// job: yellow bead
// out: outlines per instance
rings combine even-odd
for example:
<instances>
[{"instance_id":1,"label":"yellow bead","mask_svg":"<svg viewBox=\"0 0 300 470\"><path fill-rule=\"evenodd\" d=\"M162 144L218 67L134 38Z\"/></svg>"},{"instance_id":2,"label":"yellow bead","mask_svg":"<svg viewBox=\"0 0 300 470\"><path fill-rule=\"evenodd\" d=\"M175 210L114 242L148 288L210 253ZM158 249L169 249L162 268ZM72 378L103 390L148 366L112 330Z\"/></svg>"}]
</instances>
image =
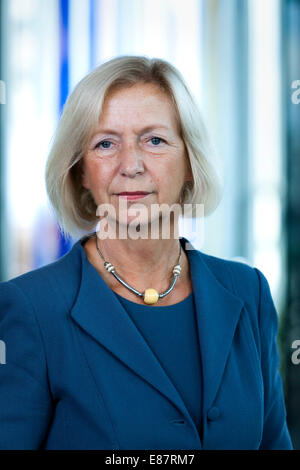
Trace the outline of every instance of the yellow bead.
<instances>
[{"instance_id":1,"label":"yellow bead","mask_svg":"<svg viewBox=\"0 0 300 470\"><path fill-rule=\"evenodd\" d=\"M144 303L149 304L153 304L157 303L159 296L158 292L154 289L153 288L149 288L145 290L144 295Z\"/></svg>"}]
</instances>

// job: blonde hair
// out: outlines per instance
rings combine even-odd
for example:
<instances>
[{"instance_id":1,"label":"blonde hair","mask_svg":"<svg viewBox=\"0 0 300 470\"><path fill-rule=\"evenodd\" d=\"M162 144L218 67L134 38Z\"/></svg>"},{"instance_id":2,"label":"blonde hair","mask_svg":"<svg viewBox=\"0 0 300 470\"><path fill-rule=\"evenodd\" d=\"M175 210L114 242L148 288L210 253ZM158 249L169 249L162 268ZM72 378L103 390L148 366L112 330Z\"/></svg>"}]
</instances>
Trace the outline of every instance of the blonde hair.
<instances>
[{"instance_id":1,"label":"blonde hair","mask_svg":"<svg viewBox=\"0 0 300 470\"><path fill-rule=\"evenodd\" d=\"M204 215L210 214L218 205L221 199L221 188L220 181L209 160L210 154L207 133L197 105L182 76L177 69L165 60L140 56L122 56L110 60L99 66L80 81L68 98L62 113L46 166L46 187L49 199L55 211L57 219L63 234L67 237L76 236L80 230L89 231L93 229L99 220L96 214L97 207L90 191L81 185L82 158L99 121L104 100L115 87L131 86L137 83L154 83L167 93L173 102L193 177L193 181L188 181L183 185L180 202L183 209L183 204L192 204L192 213L194 217L196 204L204 204Z\"/></svg>"}]
</instances>

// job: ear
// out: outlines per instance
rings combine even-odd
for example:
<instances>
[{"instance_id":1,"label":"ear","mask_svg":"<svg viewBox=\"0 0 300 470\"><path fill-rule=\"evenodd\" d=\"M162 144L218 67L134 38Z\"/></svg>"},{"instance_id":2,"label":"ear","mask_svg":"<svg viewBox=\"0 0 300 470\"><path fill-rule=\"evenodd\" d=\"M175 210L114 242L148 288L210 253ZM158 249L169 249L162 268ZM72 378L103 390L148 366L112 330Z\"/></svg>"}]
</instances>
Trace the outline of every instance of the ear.
<instances>
[{"instance_id":1,"label":"ear","mask_svg":"<svg viewBox=\"0 0 300 470\"><path fill-rule=\"evenodd\" d=\"M187 170L186 173L185 181L188 182L194 181L193 180L193 175L190 165L189 165Z\"/></svg>"},{"instance_id":2,"label":"ear","mask_svg":"<svg viewBox=\"0 0 300 470\"><path fill-rule=\"evenodd\" d=\"M194 180L191 166L190 159L189 159L187 150L185 147L185 182L190 182Z\"/></svg>"},{"instance_id":3,"label":"ear","mask_svg":"<svg viewBox=\"0 0 300 470\"><path fill-rule=\"evenodd\" d=\"M193 177L192 173L189 173L186 178L185 181L188 182L192 182L193 181Z\"/></svg>"},{"instance_id":4,"label":"ear","mask_svg":"<svg viewBox=\"0 0 300 470\"><path fill-rule=\"evenodd\" d=\"M81 180L82 186L86 189L90 189L88 177L87 176L85 167L83 159L80 162L80 166Z\"/></svg>"}]
</instances>

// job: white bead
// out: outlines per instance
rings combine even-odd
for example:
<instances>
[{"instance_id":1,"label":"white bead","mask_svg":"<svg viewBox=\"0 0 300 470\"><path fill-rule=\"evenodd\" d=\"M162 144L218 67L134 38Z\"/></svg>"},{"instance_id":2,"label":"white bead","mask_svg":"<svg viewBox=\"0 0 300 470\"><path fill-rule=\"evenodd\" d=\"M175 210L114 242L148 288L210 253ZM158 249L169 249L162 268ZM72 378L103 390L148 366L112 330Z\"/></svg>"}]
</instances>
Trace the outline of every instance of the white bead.
<instances>
[{"instance_id":1,"label":"white bead","mask_svg":"<svg viewBox=\"0 0 300 470\"><path fill-rule=\"evenodd\" d=\"M181 272L181 267L178 265L176 265L173 270L174 275L175 274L178 274L178 276Z\"/></svg>"},{"instance_id":2,"label":"white bead","mask_svg":"<svg viewBox=\"0 0 300 470\"><path fill-rule=\"evenodd\" d=\"M107 263L105 266L106 270L109 272L113 271L115 269L113 265L111 263Z\"/></svg>"}]
</instances>

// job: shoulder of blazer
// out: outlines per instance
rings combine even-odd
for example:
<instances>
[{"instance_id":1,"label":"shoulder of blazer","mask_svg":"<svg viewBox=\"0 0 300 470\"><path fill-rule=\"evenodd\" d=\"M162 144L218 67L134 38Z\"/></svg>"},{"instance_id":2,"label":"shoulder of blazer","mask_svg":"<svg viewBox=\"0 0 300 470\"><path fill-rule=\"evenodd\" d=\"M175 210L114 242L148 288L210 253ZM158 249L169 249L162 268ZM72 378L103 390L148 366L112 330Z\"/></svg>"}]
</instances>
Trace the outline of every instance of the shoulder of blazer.
<instances>
[{"instance_id":1,"label":"shoulder of blazer","mask_svg":"<svg viewBox=\"0 0 300 470\"><path fill-rule=\"evenodd\" d=\"M203 261L213 274L219 283L228 290L229 290L242 299L246 304L254 306L258 309L260 292L260 274L262 274L258 269L240 261L231 260L214 256L200 251L200 255Z\"/></svg>"},{"instance_id":2,"label":"shoulder of blazer","mask_svg":"<svg viewBox=\"0 0 300 470\"><path fill-rule=\"evenodd\" d=\"M45 311L47 309L48 301L55 299L56 305L62 304L64 309L70 309L75 301L80 284L81 276L81 260L80 241L78 241L65 255L53 262L18 276L7 281L1 284L14 284L21 290L33 306L38 310L41 305Z\"/></svg>"}]
</instances>

